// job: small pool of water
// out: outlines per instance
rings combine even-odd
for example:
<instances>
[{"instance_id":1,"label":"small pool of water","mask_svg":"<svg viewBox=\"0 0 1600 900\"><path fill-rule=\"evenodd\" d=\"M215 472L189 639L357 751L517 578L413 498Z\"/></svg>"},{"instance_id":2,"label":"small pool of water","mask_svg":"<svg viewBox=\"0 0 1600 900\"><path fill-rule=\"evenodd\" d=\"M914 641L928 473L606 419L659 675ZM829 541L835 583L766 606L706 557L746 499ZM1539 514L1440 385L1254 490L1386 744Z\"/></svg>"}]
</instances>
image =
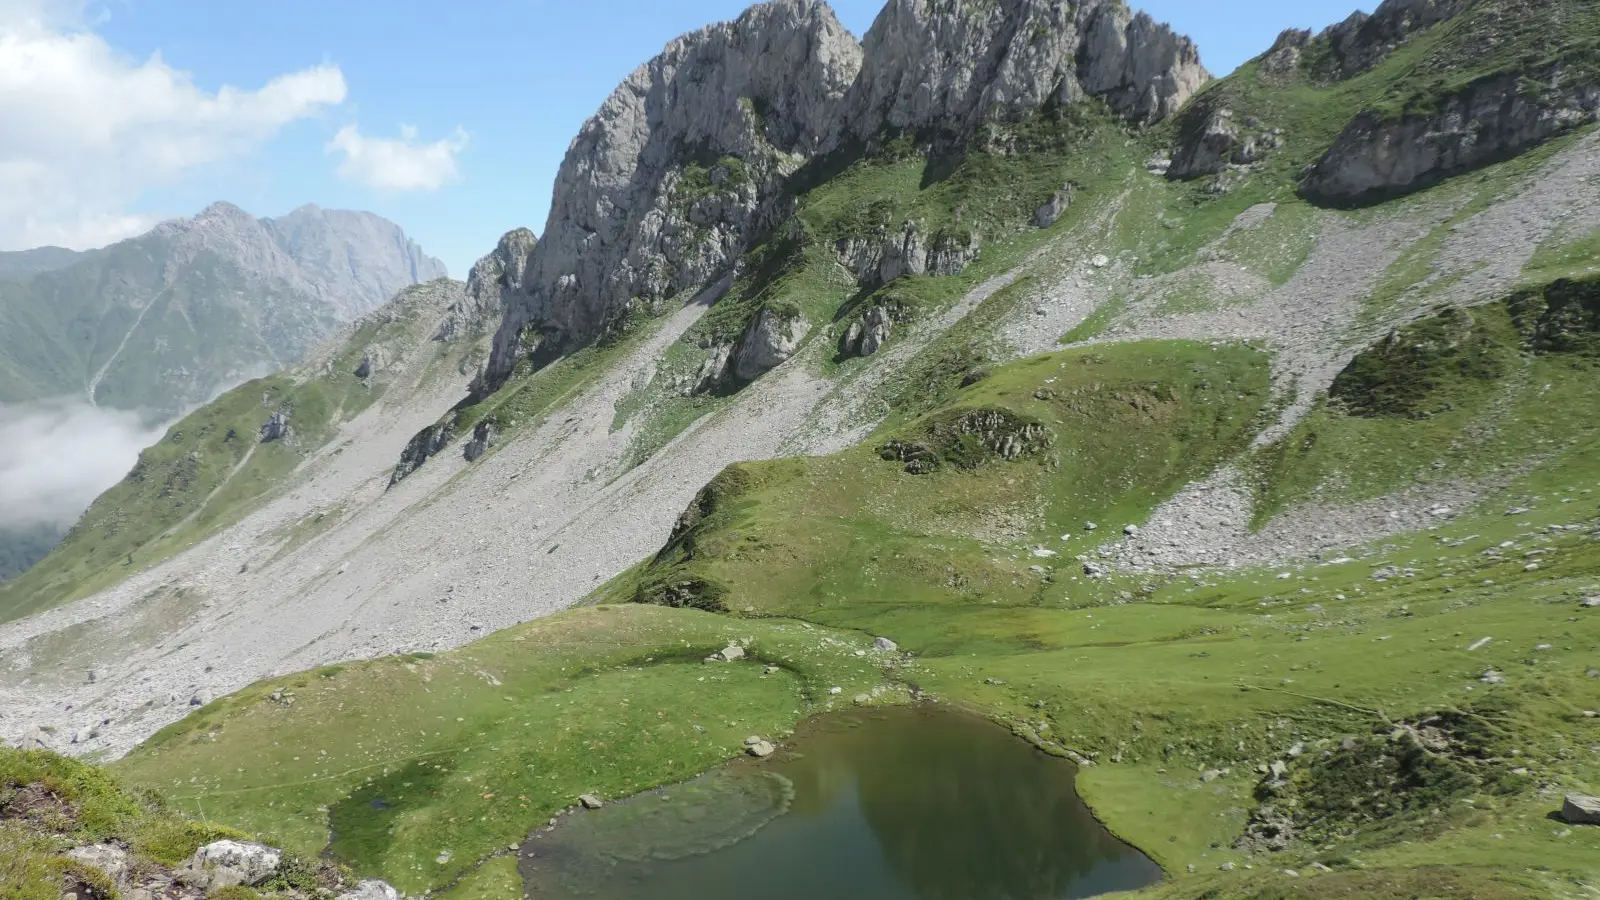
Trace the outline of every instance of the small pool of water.
<instances>
[{"instance_id":1,"label":"small pool of water","mask_svg":"<svg viewBox=\"0 0 1600 900\"><path fill-rule=\"evenodd\" d=\"M1041 752L987 721L933 707L829 715L812 721L779 754L765 761L742 760L699 779L572 816L556 829L528 841L520 865L531 897L600 900L818 900L1064 900L1145 886L1161 878L1160 867L1101 827L1074 792L1075 767Z\"/></svg>"}]
</instances>

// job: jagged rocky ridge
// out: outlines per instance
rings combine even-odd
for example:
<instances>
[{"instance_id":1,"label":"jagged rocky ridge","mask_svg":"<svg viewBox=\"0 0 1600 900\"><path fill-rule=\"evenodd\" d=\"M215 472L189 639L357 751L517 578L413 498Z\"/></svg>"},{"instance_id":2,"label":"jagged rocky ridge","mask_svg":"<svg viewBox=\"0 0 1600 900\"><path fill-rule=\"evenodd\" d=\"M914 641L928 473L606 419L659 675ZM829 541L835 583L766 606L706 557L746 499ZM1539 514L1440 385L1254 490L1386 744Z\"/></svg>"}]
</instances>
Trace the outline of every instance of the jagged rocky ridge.
<instances>
[{"instance_id":1,"label":"jagged rocky ridge","mask_svg":"<svg viewBox=\"0 0 1600 900\"><path fill-rule=\"evenodd\" d=\"M494 251L475 262L465 285L448 281L451 292L443 307L444 312L431 338L435 342L460 342L485 337L494 323L500 321L506 310L508 300L523 291L531 257L538 244L538 238L527 228L517 228L503 235ZM418 432L406 446L390 477L389 486L398 484L432 457L444 451L456 436L458 413L454 410L442 420ZM478 423L463 453L470 462L479 458L492 446L496 435L493 422ZM474 379L475 384L482 382L481 365ZM370 353L362 362L363 369L371 357Z\"/></svg>"},{"instance_id":2,"label":"jagged rocky ridge","mask_svg":"<svg viewBox=\"0 0 1600 900\"><path fill-rule=\"evenodd\" d=\"M1096 97L1130 120L1146 123L1171 114L1208 78L1192 42L1111 0L1067 4L1048 0L1009 0L984 4L892 0L859 45L824 4L813 0L778 0L752 8L736 20L685 35L627 78L577 136L560 170L545 235L528 260L525 283L509 301L481 390L493 390L524 361L538 362L625 326L633 315L658 311L667 298L717 280L761 233L785 217L785 179L808 161L870 143L886 133L913 133L928 139L962 138L984 123L1021 117L1042 107ZM771 332L754 321L740 348L766 343L755 332ZM881 247L847 249L866 268ZM733 351L754 365L764 354ZM937 253L938 247L918 248L910 257Z\"/></svg>"}]
</instances>

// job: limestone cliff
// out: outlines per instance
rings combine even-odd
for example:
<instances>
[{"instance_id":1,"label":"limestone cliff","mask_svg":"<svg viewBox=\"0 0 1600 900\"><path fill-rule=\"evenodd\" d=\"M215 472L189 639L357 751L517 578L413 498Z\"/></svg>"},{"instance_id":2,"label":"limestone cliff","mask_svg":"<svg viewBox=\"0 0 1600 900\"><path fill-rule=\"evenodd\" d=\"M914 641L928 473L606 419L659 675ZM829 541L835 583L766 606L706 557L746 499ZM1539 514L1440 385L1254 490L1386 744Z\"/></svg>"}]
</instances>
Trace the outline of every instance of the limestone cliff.
<instances>
[{"instance_id":1,"label":"limestone cliff","mask_svg":"<svg viewBox=\"0 0 1600 900\"><path fill-rule=\"evenodd\" d=\"M1014 118L1053 103L1073 103L1090 96L1101 98L1119 114L1136 121L1153 121L1173 114L1208 78L1194 44L1142 13L1134 13L1121 3L1092 0L1073 4L1050 0L999 0L980 4L955 0L890 0L864 39L865 63L841 115L842 137L868 141L883 131L963 136L984 122Z\"/></svg>"},{"instance_id":2,"label":"limestone cliff","mask_svg":"<svg viewBox=\"0 0 1600 900\"><path fill-rule=\"evenodd\" d=\"M631 73L580 131L558 172L548 224L530 262L526 289L509 308L496 338L489 373L491 384L503 380L521 358L548 342L555 348L579 344L620 325L635 310L651 311L670 296L726 267L742 252L764 202L775 194L783 177L826 145L837 105L860 68L860 48L826 5L816 0L781 0L752 8L735 21L707 27L673 41L662 54Z\"/></svg>"},{"instance_id":3,"label":"limestone cliff","mask_svg":"<svg viewBox=\"0 0 1600 900\"><path fill-rule=\"evenodd\" d=\"M998 0L982 3L941 0L891 0L860 46L821 0L775 0L754 7L737 19L683 36L625 80L575 138L558 174L547 228L528 261L523 288L510 298L480 391L494 390L525 360L537 363L625 326L635 315L656 313L675 294L716 281L749 247L752 239L787 215L785 180L805 162L832 151L854 152L887 132L962 139L987 122L1019 118L1047 105L1099 98L1130 121L1149 122L1174 113L1208 77L1192 42L1114 0ZM861 251L862 259L894 255L879 241ZM947 247L951 267L974 240Z\"/></svg>"}]
</instances>

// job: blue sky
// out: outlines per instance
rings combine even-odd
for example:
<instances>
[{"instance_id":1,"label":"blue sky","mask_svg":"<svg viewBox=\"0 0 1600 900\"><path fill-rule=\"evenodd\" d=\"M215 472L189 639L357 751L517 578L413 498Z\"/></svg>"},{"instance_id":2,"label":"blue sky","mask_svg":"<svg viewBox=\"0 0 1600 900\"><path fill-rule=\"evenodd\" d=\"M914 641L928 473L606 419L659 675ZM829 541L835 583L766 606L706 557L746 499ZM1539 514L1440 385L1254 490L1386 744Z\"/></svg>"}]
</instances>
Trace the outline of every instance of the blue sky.
<instances>
[{"instance_id":1,"label":"blue sky","mask_svg":"<svg viewBox=\"0 0 1600 900\"><path fill-rule=\"evenodd\" d=\"M459 0L450 4L420 0L270 0L0 0L0 39L9 30L42 49L22 62L0 50L0 116L30 132L20 141L0 134L0 180L34 186L12 194L15 205L28 204L26 225L0 226L0 250L41 243L96 244L137 231L157 219L193 213L214 200L227 199L259 215L279 215L303 203L371 210L396 221L458 276L505 231L521 224L542 231L554 174L573 134L622 77L683 31L739 14L744 0ZM1133 0L1139 6L1197 40L1207 66L1220 76L1261 51L1287 26L1320 28L1350 14L1353 0ZM871 24L881 0L834 0L840 19L859 36ZM89 126L73 110L110 110L110 124ZM433 145L432 158L409 166L404 148ZM0 222L25 220L0 199ZM35 66L32 79L6 72L24 64Z\"/></svg>"}]
</instances>

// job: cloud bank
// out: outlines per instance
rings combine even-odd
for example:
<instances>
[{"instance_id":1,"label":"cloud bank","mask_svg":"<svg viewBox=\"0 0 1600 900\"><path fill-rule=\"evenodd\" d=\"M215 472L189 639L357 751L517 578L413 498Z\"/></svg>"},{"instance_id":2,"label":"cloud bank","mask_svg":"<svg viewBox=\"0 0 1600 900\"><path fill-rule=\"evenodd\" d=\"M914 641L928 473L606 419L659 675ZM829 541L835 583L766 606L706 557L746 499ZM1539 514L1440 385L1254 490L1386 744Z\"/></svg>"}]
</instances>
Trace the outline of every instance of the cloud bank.
<instances>
[{"instance_id":1,"label":"cloud bank","mask_svg":"<svg viewBox=\"0 0 1600 900\"><path fill-rule=\"evenodd\" d=\"M372 138L363 136L354 124L341 129L327 146L327 152L341 152L345 156L338 169L340 177L374 188L388 190L435 190L458 176L456 157L467 146L467 133L458 127L452 136L430 143L418 143L416 127L402 124L399 139Z\"/></svg>"},{"instance_id":2,"label":"cloud bank","mask_svg":"<svg viewBox=\"0 0 1600 900\"><path fill-rule=\"evenodd\" d=\"M224 86L212 93L196 87L189 73L170 67L158 53L140 62L117 52L83 23L83 4L53 0L0 0L0 149L0 248L22 248L52 244L80 249L100 246L147 230L154 222L148 217L128 214L127 208L147 190L174 182L187 171L247 153L289 124L344 102L348 87L338 66L321 65L279 75L255 90Z\"/></svg>"},{"instance_id":3,"label":"cloud bank","mask_svg":"<svg viewBox=\"0 0 1600 900\"><path fill-rule=\"evenodd\" d=\"M0 529L49 525L62 528L70 526L98 495L121 480L133 466L141 450L160 439L165 427L147 428L136 413L96 408L81 401L61 401L0 406Z\"/></svg>"}]
</instances>

